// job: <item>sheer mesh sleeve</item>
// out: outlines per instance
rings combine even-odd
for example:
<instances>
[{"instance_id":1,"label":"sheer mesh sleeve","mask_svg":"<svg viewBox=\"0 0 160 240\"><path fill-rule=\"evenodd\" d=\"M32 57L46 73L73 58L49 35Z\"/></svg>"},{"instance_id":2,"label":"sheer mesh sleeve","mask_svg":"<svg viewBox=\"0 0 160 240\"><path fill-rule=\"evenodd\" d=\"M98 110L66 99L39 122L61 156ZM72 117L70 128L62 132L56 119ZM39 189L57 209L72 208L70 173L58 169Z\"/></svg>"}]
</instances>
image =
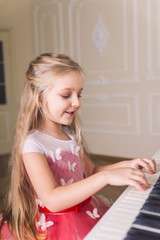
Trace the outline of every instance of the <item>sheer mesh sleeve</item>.
<instances>
[{"instance_id":1,"label":"sheer mesh sleeve","mask_svg":"<svg viewBox=\"0 0 160 240\"><path fill-rule=\"evenodd\" d=\"M24 143L22 151L22 153L37 152L43 154L44 154L44 150L42 145L38 142L33 139L27 139Z\"/></svg>"}]
</instances>

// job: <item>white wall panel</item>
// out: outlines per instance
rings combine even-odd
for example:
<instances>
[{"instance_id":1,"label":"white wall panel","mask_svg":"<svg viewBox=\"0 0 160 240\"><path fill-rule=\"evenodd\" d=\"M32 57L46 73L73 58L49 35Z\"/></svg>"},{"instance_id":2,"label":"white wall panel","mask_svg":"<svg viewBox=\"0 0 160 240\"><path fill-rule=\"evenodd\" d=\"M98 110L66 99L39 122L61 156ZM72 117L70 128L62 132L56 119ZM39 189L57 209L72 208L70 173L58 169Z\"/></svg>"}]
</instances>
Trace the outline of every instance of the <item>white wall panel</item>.
<instances>
[{"instance_id":1,"label":"white wall panel","mask_svg":"<svg viewBox=\"0 0 160 240\"><path fill-rule=\"evenodd\" d=\"M84 69L85 73L85 77L82 108L80 113L82 120L83 132L88 144L89 148L92 152L107 155L111 155L129 157L135 157L143 154L151 156L157 148L160 148L159 140L160 134L160 61L160 0L65 0L52 0L48 1L36 0L37 2L34 8L34 19L35 47L38 54L45 51L62 52L68 53L73 59L77 60Z\"/></svg>"},{"instance_id":2,"label":"white wall panel","mask_svg":"<svg viewBox=\"0 0 160 240\"><path fill-rule=\"evenodd\" d=\"M159 136L160 138L160 93L158 94L149 94L148 102L149 108L148 116L149 122L149 134L152 136Z\"/></svg>"},{"instance_id":3,"label":"white wall panel","mask_svg":"<svg viewBox=\"0 0 160 240\"><path fill-rule=\"evenodd\" d=\"M81 115L83 120L83 128L84 132L90 132L102 134L107 134L107 133L111 134L126 135L139 135L139 120L138 97L135 95L118 95L98 95L84 96L84 102L82 111Z\"/></svg>"},{"instance_id":4,"label":"white wall panel","mask_svg":"<svg viewBox=\"0 0 160 240\"><path fill-rule=\"evenodd\" d=\"M34 9L34 26L36 55L40 53L47 52L63 52L64 50L63 41L63 22L62 5L59 1L55 0L51 0L53 1L43 1L43 3L37 4L35 8Z\"/></svg>"},{"instance_id":5,"label":"white wall panel","mask_svg":"<svg viewBox=\"0 0 160 240\"><path fill-rule=\"evenodd\" d=\"M131 1L132 6L131 10L128 10L126 0L112 1L101 1L97 8L97 1L93 0L83 0L81 1L71 1L69 8L69 32L70 50L70 54L79 61L86 70L87 74L87 79L90 85L97 83L98 78L102 78L109 83L125 83L134 82L138 79L136 78L137 64L136 31L136 1Z\"/></svg>"},{"instance_id":6,"label":"white wall panel","mask_svg":"<svg viewBox=\"0 0 160 240\"><path fill-rule=\"evenodd\" d=\"M148 80L151 81L160 81L160 0L147 0L147 40L148 62Z\"/></svg>"}]
</instances>

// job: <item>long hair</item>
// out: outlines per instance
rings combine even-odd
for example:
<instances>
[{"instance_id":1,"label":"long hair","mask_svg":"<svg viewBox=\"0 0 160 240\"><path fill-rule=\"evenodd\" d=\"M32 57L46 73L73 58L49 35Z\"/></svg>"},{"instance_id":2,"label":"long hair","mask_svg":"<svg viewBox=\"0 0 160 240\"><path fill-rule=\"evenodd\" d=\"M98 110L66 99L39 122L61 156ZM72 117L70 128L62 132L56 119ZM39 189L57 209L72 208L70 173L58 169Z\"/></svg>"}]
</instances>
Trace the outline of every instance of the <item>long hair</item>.
<instances>
[{"instance_id":1,"label":"long hair","mask_svg":"<svg viewBox=\"0 0 160 240\"><path fill-rule=\"evenodd\" d=\"M3 224L7 223L8 227L16 239L21 240L31 239L29 240L38 239L44 239L45 235L39 233L36 224L38 217L38 207L36 203L36 195L25 169L22 157L22 150L24 142L29 131L40 126L43 121L45 112L43 110L39 105L39 100L40 96L45 97L52 86L57 77L62 76L72 71L76 71L83 76L83 72L80 66L66 55L60 54L47 53L41 55L34 60L30 62L26 75L26 81L20 104L20 109L17 122L16 131L12 153L10 162L11 166L11 180L6 206L2 212L2 219L0 228L2 228ZM76 134L78 144L83 144L80 128L80 125L76 115L73 120L72 124L69 126Z\"/></svg>"}]
</instances>

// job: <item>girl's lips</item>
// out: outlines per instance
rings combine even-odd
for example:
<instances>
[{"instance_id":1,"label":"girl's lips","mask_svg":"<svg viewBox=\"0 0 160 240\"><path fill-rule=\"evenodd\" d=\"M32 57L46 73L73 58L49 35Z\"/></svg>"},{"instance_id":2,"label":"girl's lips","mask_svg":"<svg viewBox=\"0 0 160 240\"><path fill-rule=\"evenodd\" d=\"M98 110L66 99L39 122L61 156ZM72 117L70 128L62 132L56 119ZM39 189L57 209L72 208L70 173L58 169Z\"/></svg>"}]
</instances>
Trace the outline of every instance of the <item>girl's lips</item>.
<instances>
[{"instance_id":1,"label":"girl's lips","mask_svg":"<svg viewBox=\"0 0 160 240\"><path fill-rule=\"evenodd\" d=\"M73 116L75 112L66 112L68 111L64 112L68 114L71 116Z\"/></svg>"}]
</instances>

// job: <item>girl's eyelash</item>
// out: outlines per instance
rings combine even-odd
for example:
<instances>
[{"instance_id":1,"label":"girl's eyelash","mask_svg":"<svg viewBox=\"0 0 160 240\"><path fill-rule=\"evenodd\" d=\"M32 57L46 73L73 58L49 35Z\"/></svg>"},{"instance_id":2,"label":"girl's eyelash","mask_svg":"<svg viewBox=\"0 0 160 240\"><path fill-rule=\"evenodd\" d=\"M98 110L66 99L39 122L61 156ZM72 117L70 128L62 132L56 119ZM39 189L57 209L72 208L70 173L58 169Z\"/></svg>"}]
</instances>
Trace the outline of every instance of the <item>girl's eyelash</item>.
<instances>
[{"instance_id":1,"label":"girl's eyelash","mask_svg":"<svg viewBox=\"0 0 160 240\"><path fill-rule=\"evenodd\" d=\"M61 96L64 98L69 98L69 95L63 95L65 96Z\"/></svg>"},{"instance_id":2,"label":"girl's eyelash","mask_svg":"<svg viewBox=\"0 0 160 240\"><path fill-rule=\"evenodd\" d=\"M69 98L71 96L67 95L64 95L61 97L65 98ZM78 98L79 98L83 97L82 96L80 93L78 96L77 94Z\"/></svg>"}]
</instances>

